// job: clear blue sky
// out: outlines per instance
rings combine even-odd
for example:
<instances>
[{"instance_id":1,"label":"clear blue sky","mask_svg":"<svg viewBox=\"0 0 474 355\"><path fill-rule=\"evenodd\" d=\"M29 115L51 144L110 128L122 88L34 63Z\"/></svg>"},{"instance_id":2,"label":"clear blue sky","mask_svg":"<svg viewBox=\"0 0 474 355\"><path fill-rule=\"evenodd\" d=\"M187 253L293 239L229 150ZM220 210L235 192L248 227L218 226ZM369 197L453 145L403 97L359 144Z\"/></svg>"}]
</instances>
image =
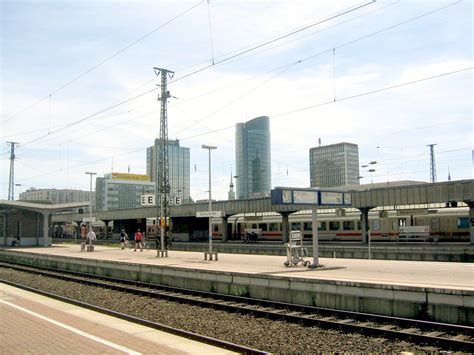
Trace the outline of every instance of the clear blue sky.
<instances>
[{"instance_id":1,"label":"clear blue sky","mask_svg":"<svg viewBox=\"0 0 474 355\"><path fill-rule=\"evenodd\" d=\"M231 171L235 171L234 124L262 115L270 116L272 153L272 186L309 186L309 149L318 145L318 137L324 145L345 141L359 144L361 165L374 160L378 162L372 175L361 168L362 183L403 180L430 181L429 144L435 143L438 182L447 180L449 169L452 179L472 179L473 172L473 1L467 1L231 1L121 1L1 1L1 18L1 198L7 199L9 168L9 141L19 142L15 164L16 195L30 187L89 189L89 178L84 171L95 171L100 176L111 171L146 173L146 149L159 133L159 104L156 91L158 81L153 71L154 66L175 70L175 82L168 87L175 97L169 101L169 137L191 149L191 194L194 199L207 198L207 152L201 149L202 143L219 146L213 153L213 197L226 200Z\"/></svg>"}]
</instances>

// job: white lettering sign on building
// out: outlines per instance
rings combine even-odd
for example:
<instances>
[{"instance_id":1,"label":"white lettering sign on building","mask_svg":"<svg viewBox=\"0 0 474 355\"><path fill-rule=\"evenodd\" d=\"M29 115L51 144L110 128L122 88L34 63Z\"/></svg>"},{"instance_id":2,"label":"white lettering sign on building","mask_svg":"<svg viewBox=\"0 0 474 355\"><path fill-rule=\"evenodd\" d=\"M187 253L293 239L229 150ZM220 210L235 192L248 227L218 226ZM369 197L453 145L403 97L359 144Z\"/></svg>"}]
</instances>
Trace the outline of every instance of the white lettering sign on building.
<instances>
[{"instance_id":1,"label":"white lettering sign on building","mask_svg":"<svg viewBox=\"0 0 474 355\"><path fill-rule=\"evenodd\" d=\"M154 206L155 204L155 195L149 194L147 195L142 195L141 198L141 205L144 206Z\"/></svg>"}]
</instances>

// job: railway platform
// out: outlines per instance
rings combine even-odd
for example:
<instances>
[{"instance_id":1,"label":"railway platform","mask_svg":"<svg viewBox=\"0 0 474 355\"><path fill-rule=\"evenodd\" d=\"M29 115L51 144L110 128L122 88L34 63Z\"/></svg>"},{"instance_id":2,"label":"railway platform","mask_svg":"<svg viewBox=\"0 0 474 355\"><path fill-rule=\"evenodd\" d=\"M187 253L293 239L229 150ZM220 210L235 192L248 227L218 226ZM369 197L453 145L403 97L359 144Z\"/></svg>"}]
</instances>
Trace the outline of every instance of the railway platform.
<instances>
[{"instance_id":1,"label":"railway platform","mask_svg":"<svg viewBox=\"0 0 474 355\"><path fill-rule=\"evenodd\" d=\"M277 256L230 254L219 253L219 261L206 261L202 252L169 251L167 258L159 258L154 250L137 251L97 245L94 253L80 252L79 245L61 245L43 248L6 248L0 250L0 260L21 262L32 265L36 265L155 283L171 286L228 294L240 295L277 301L404 317L428 319L443 322L474 325L474 264L462 263L320 258L321 268L314 270L300 266L284 267L285 257Z\"/></svg>"},{"instance_id":2,"label":"railway platform","mask_svg":"<svg viewBox=\"0 0 474 355\"><path fill-rule=\"evenodd\" d=\"M234 354L232 352L153 329L52 299L0 283L0 317L2 321L2 340L0 344L0 354L135 354L164 354L168 355L179 354Z\"/></svg>"}]
</instances>

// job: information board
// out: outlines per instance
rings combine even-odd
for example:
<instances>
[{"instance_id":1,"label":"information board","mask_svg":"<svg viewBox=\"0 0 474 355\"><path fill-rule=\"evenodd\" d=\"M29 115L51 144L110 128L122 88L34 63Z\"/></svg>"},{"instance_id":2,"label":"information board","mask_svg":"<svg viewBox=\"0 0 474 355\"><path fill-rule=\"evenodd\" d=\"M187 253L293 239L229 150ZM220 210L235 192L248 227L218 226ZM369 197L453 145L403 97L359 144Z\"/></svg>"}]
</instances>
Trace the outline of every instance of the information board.
<instances>
[{"instance_id":1,"label":"information board","mask_svg":"<svg viewBox=\"0 0 474 355\"><path fill-rule=\"evenodd\" d=\"M208 217L206 218L212 217L210 218L215 218L224 217L224 212L222 211L203 211L199 212L196 212L196 217L201 218Z\"/></svg>"},{"instance_id":2,"label":"information board","mask_svg":"<svg viewBox=\"0 0 474 355\"><path fill-rule=\"evenodd\" d=\"M294 190L293 193L293 203L298 204L318 204L318 191L304 190Z\"/></svg>"},{"instance_id":3,"label":"information board","mask_svg":"<svg viewBox=\"0 0 474 355\"><path fill-rule=\"evenodd\" d=\"M271 190L271 202L273 205L284 204L294 204L318 206L320 205L331 206L352 206L352 195L350 192L342 191L328 191L311 188L306 189L300 188L293 188L280 187Z\"/></svg>"},{"instance_id":4,"label":"information board","mask_svg":"<svg viewBox=\"0 0 474 355\"><path fill-rule=\"evenodd\" d=\"M320 194L320 205L344 205L343 194L342 192L333 192L321 191Z\"/></svg>"}]
</instances>

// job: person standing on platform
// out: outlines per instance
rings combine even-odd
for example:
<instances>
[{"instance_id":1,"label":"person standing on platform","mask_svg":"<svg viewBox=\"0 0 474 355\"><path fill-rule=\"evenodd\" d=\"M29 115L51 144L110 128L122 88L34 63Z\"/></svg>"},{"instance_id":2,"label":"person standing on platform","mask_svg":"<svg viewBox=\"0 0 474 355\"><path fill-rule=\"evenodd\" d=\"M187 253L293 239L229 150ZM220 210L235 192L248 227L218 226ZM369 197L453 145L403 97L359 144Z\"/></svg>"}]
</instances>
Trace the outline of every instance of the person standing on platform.
<instances>
[{"instance_id":1,"label":"person standing on platform","mask_svg":"<svg viewBox=\"0 0 474 355\"><path fill-rule=\"evenodd\" d=\"M143 240L143 236L140 229L139 228L135 234L135 247L134 251L138 250L137 249L137 245L138 247L139 245L141 253L143 251L142 240Z\"/></svg>"},{"instance_id":2,"label":"person standing on platform","mask_svg":"<svg viewBox=\"0 0 474 355\"><path fill-rule=\"evenodd\" d=\"M93 251L94 250L93 241L97 240L95 232L94 233L93 229L91 225L89 233L87 234L88 248L89 251Z\"/></svg>"},{"instance_id":3,"label":"person standing on platform","mask_svg":"<svg viewBox=\"0 0 474 355\"><path fill-rule=\"evenodd\" d=\"M128 243L128 239L129 239L127 234L124 229L122 229L120 235L120 243L122 247L121 246L122 251Z\"/></svg>"},{"instance_id":4,"label":"person standing on platform","mask_svg":"<svg viewBox=\"0 0 474 355\"><path fill-rule=\"evenodd\" d=\"M87 235L88 232L85 224L81 224L80 230L80 234L81 240L80 239L81 247L81 251L85 251L85 247L86 243Z\"/></svg>"}]
</instances>

